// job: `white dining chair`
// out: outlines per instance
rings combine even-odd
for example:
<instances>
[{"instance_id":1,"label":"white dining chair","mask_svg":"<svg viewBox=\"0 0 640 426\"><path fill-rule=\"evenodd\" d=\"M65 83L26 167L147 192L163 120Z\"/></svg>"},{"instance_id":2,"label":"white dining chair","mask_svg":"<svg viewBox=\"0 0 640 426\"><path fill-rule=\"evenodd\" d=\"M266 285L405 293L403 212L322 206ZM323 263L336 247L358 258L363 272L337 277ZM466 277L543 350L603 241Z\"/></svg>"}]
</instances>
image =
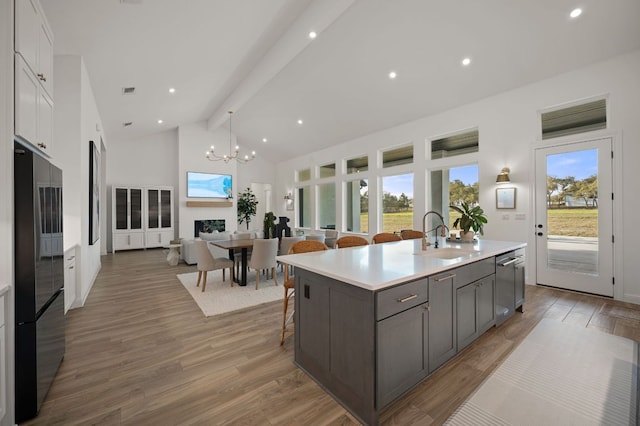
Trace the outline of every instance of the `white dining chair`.
<instances>
[{"instance_id":1,"label":"white dining chair","mask_svg":"<svg viewBox=\"0 0 640 426\"><path fill-rule=\"evenodd\" d=\"M276 285L278 285L275 269L277 265L276 257L278 253L278 238L272 239L255 239L253 245L253 249L250 261L249 262L249 268L256 270L256 289L257 291L260 278L260 271L264 269L268 270L271 269L272 277Z\"/></svg>"},{"instance_id":2,"label":"white dining chair","mask_svg":"<svg viewBox=\"0 0 640 426\"><path fill-rule=\"evenodd\" d=\"M199 240L194 242L195 250L197 261L197 268L198 272L197 287L199 286L202 278L202 292L205 291L208 271L222 269L223 282L226 280L225 275L225 269L229 267L229 275L232 287L233 285L232 270L234 263L232 260L224 258L214 258L208 248L206 241Z\"/></svg>"}]
</instances>

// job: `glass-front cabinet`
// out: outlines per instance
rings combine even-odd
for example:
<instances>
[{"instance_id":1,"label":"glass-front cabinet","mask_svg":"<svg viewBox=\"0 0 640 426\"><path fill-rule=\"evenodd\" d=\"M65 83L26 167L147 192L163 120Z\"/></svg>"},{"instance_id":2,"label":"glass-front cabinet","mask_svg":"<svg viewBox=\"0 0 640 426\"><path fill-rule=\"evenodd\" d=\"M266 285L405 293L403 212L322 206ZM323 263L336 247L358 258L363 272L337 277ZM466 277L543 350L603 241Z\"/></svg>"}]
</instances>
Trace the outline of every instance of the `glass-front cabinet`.
<instances>
[{"instance_id":1,"label":"glass-front cabinet","mask_svg":"<svg viewBox=\"0 0 640 426\"><path fill-rule=\"evenodd\" d=\"M113 247L113 251L144 248L144 234L142 220L143 209L142 188L130 187L113 187L112 193L113 227L112 235Z\"/></svg>"},{"instance_id":2,"label":"glass-front cabinet","mask_svg":"<svg viewBox=\"0 0 640 426\"><path fill-rule=\"evenodd\" d=\"M146 188L147 207L146 224L147 229L145 234L146 242L146 247L160 247L167 246L173 238L174 234L173 228L172 215L173 205L172 188L166 187L162 188Z\"/></svg>"},{"instance_id":3,"label":"glass-front cabinet","mask_svg":"<svg viewBox=\"0 0 640 426\"><path fill-rule=\"evenodd\" d=\"M146 248L167 246L174 237L173 219L172 215L173 209L173 187L151 187L118 185L112 187L112 218L113 226L112 230L113 252L121 250Z\"/></svg>"}]
</instances>

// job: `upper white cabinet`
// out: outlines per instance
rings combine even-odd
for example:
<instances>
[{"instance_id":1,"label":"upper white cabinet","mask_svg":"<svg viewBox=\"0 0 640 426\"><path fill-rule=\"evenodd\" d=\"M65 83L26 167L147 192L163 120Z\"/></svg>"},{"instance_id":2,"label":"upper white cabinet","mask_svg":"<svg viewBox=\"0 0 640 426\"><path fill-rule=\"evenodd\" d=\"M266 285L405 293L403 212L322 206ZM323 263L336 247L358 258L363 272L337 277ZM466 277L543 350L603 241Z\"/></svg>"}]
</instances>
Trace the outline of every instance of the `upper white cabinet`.
<instances>
[{"instance_id":1,"label":"upper white cabinet","mask_svg":"<svg viewBox=\"0 0 640 426\"><path fill-rule=\"evenodd\" d=\"M15 7L15 114L15 134L50 156L53 148L53 37L39 3L35 0L15 0Z\"/></svg>"},{"instance_id":2,"label":"upper white cabinet","mask_svg":"<svg viewBox=\"0 0 640 426\"><path fill-rule=\"evenodd\" d=\"M25 61L27 65L38 79L49 96L53 95L52 91L53 85L53 37L44 14L40 5L37 0L16 0L15 11L15 52L20 54Z\"/></svg>"}]
</instances>

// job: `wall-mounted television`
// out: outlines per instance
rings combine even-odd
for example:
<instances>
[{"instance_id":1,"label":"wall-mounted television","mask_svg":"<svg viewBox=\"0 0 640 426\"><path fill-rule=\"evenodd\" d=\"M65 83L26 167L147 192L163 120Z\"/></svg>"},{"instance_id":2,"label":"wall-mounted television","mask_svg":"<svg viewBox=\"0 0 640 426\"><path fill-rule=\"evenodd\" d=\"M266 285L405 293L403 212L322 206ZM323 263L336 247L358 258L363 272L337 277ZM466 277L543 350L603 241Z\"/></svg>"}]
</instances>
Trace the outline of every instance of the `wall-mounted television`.
<instances>
[{"instance_id":1,"label":"wall-mounted television","mask_svg":"<svg viewBox=\"0 0 640 426\"><path fill-rule=\"evenodd\" d=\"M197 172L187 172L187 198L226 198L232 194L232 176L227 174L221 174Z\"/></svg>"}]
</instances>

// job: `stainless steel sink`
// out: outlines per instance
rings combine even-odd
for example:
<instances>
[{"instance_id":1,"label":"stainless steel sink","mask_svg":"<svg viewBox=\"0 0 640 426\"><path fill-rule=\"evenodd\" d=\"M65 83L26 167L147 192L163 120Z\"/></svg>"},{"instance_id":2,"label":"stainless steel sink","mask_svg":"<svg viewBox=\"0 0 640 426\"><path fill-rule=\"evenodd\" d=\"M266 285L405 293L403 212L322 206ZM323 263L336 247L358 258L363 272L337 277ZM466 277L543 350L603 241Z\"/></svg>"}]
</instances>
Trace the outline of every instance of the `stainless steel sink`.
<instances>
[{"instance_id":1,"label":"stainless steel sink","mask_svg":"<svg viewBox=\"0 0 640 426\"><path fill-rule=\"evenodd\" d=\"M418 255L438 258L441 259L453 259L457 258L464 257L471 253L467 251L459 248L447 247L445 248L439 248L437 249L433 248L429 248L425 251L420 251L413 254Z\"/></svg>"}]
</instances>

